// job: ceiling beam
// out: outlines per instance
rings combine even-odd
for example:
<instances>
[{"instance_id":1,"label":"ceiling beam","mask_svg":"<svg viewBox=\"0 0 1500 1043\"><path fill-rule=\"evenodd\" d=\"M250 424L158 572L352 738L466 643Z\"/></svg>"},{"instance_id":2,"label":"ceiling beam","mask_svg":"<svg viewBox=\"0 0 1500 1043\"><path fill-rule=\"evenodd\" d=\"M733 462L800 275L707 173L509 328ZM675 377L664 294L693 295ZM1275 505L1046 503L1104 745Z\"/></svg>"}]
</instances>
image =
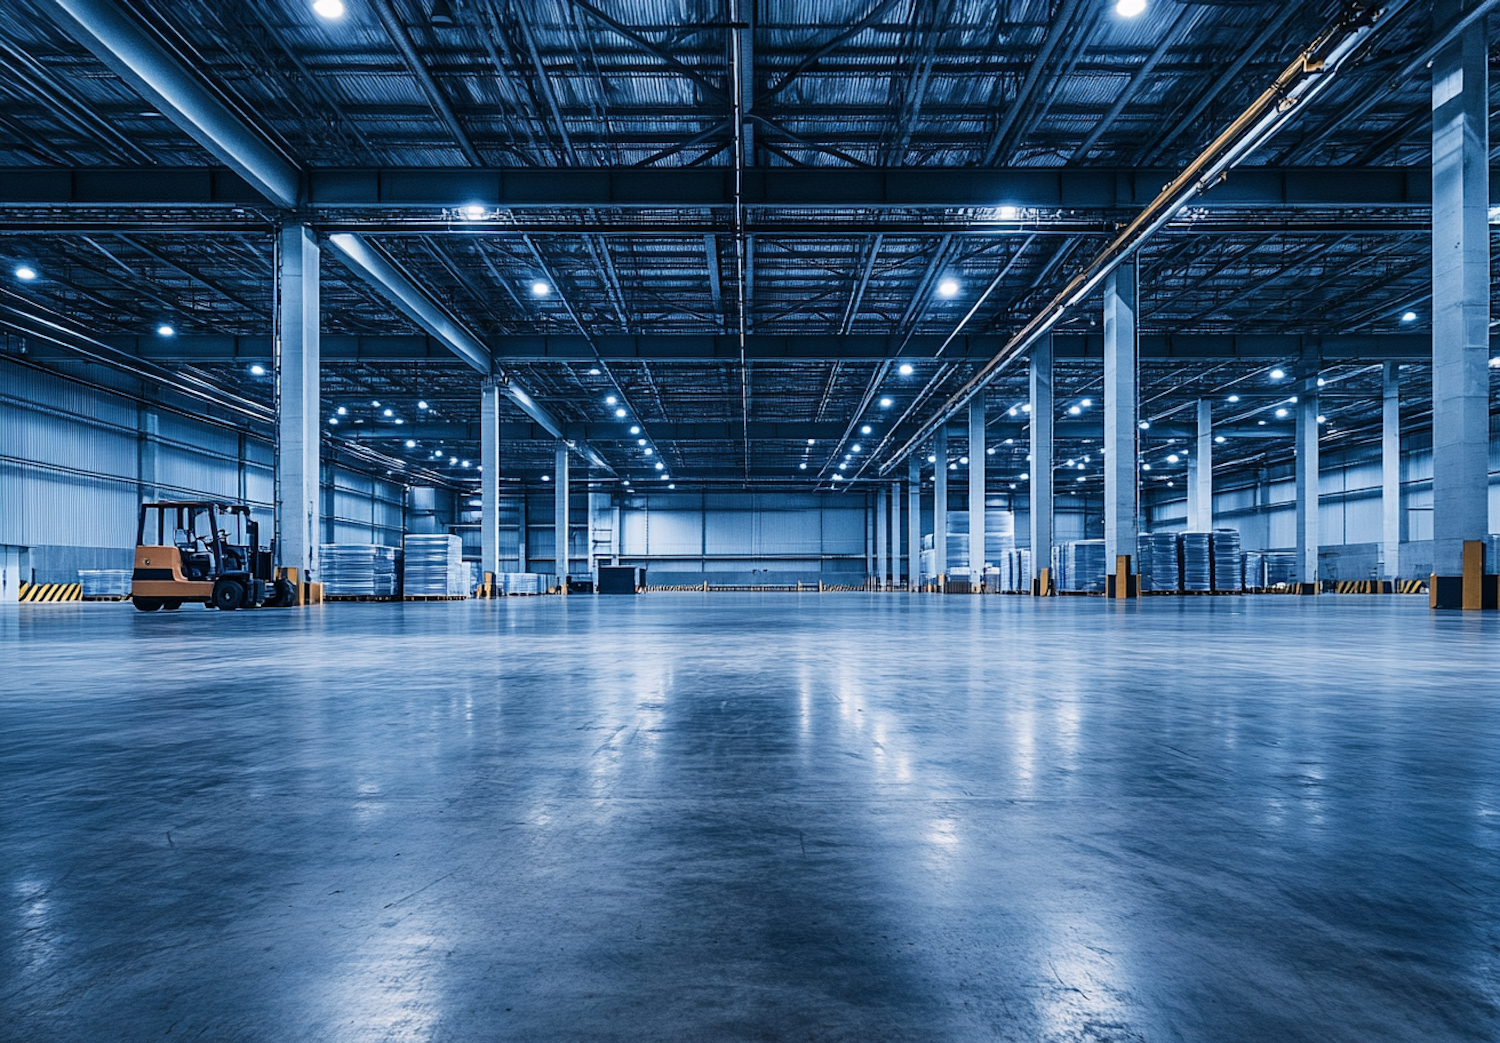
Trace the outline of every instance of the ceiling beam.
<instances>
[{"instance_id":1,"label":"ceiling beam","mask_svg":"<svg viewBox=\"0 0 1500 1043\"><path fill-rule=\"evenodd\" d=\"M306 175L271 143L266 135L233 109L112 0L53 0L45 5L54 20L200 144L229 167L246 184L279 208L292 211L305 201ZM355 234L333 234L329 241L355 272L373 285L401 311L478 372L489 375L492 368L488 348L455 318L447 313L383 255ZM534 421L562 437L559 422L523 389L506 379L506 391ZM577 450L596 463L601 462L585 445ZM212 189L223 179L210 176L208 188Z\"/></svg>"},{"instance_id":2,"label":"ceiling beam","mask_svg":"<svg viewBox=\"0 0 1500 1043\"><path fill-rule=\"evenodd\" d=\"M479 442L480 430L478 423L420 421L397 426L389 423L371 424L340 429L346 436L366 441L413 440L421 442L447 441ZM660 442L714 442L737 443L744 439L745 427L740 421L728 422L669 422L652 425L653 439ZM787 441L805 443L809 437L822 442L837 439L844 427L836 423L751 421L748 433L752 441ZM569 439L599 442L636 440L625 423L574 423L563 426L563 436ZM505 441L548 441L554 437L550 431L537 424L506 422L501 424L501 438Z\"/></svg>"},{"instance_id":3,"label":"ceiling beam","mask_svg":"<svg viewBox=\"0 0 1500 1043\"><path fill-rule=\"evenodd\" d=\"M1245 360L1269 363L1313 359L1329 364L1363 361L1431 362L1431 340L1428 332L1350 335L1142 334L1139 354L1143 360ZM584 363L634 360L659 362L739 359L737 334L680 335L674 334L594 336L591 341L577 335L518 335L463 342L474 356L473 368L484 373L477 361L485 354L496 363ZM986 361L1005 342L1002 336L954 337L941 355L935 354L945 338L939 336L825 335L785 335L749 334L746 339L746 356L757 361L923 360ZM117 349L138 357L163 362L265 362L271 358L270 337L223 335L101 337ZM457 350L435 335L372 335L324 334L321 340L324 362L409 361L451 362ZM1054 356L1063 359L1102 359L1102 334L1054 334ZM1500 355L1500 335L1495 336L1492 351Z\"/></svg>"},{"instance_id":4,"label":"ceiling beam","mask_svg":"<svg viewBox=\"0 0 1500 1043\"><path fill-rule=\"evenodd\" d=\"M457 444L478 443L481 429L476 422L419 421L398 426L385 422L340 428L343 437L364 441L391 441L412 440L423 443L451 442ZM835 443L845 430L841 423L751 421L748 431L751 441L785 441L803 443L810 437L821 443ZM744 436L745 426L738 422L680 422L655 425L652 433L662 442L738 442ZM566 437L597 442L636 441L625 424L589 423L565 425ZM1292 425L1240 423L1215 426L1214 433L1239 438L1291 438L1295 434ZM1103 427L1101 420L1058 419L1053 428L1057 439L1102 439ZM539 425L521 422L502 422L501 439L508 442L551 441L554 436ZM1159 422L1140 434L1143 442L1196 438L1195 424ZM1026 422L989 424L987 437L991 447L1009 437L1023 446L1028 439ZM966 433L955 428L955 439L966 443Z\"/></svg>"},{"instance_id":5,"label":"ceiling beam","mask_svg":"<svg viewBox=\"0 0 1500 1043\"><path fill-rule=\"evenodd\" d=\"M81 43L145 99L278 208L292 209L299 203L300 175L295 164L235 111L112 0L52 0L41 5L63 30Z\"/></svg>"},{"instance_id":6,"label":"ceiling beam","mask_svg":"<svg viewBox=\"0 0 1500 1043\"><path fill-rule=\"evenodd\" d=\"M359 208L424 211L452 209L455 225L471 231L487 221L464 221L456 208L473 204L510 209L609 207L730 207L734 201L733 172L717 168L527 168L513 169L385 168L297 170L265 144L259 151L217 123L210 132L195 124L185 128L232 168L98 168L0 167L0 204L68 206L243 205L263 195L287 209L301 204L314 211ZM852 169L752 168L745 171L744 205L785 208L850 209L981 207L1137 209L1149 203L1176 172L1166 168ZM1263 207L1428 208L1431 201L1431 174L1427 167L1240 167L1202 193L1193 204L1209 208ZM190 117L162 100L160 106L175 119ZM181 109L211 109L208 100ZM1491 200L1500 204L1500 187L1495 187ZM85 0L56 0L88 7Z\"/></svg>"}]
</instances>

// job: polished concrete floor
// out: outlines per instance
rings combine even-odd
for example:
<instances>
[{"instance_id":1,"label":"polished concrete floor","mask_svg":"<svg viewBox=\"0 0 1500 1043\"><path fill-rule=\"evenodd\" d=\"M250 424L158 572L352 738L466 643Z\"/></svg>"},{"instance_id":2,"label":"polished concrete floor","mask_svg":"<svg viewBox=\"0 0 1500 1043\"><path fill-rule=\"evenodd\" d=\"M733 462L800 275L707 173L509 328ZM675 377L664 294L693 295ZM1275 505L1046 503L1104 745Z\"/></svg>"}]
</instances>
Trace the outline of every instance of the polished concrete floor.
<instances>
[{"instance_id":1,"label":"polished concrete floor","mask_svg":"<svg viewBox=\"0 0 1500 1043\"><path fill-rule=\"evenodd\" d=\"M331 605L303 611L137 613L119 604L8 608L0 624L0 1039L45 1041L690 1040L1343 1041L1500 1040L1500 619L1429 614L1423 598L1155 599L1122 607L1097 600L833 595L656 594L405 605Z\"/></svg>"}]
</instances>

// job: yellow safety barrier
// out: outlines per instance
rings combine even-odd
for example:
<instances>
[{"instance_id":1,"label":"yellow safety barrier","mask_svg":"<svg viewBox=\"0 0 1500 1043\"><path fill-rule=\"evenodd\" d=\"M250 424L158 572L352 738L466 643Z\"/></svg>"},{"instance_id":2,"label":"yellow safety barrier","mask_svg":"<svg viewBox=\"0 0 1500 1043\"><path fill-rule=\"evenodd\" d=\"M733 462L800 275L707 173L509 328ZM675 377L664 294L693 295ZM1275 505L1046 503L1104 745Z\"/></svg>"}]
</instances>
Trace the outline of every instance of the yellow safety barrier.
<instances>
[{"instance_id":1,"label":"yellow safety barrier","mask_svg":"<svg viewBox=\"0 0 1500 1043\"><path fill-rule=\"evenodd\" d=\"M1334 592L1340 594L1379 594L1388 592L1387 585L1389 581L1373 580L1362 580L1358 581L1337 581L1334 588Z\"/></svg>"},{"instance_id":2,"label":"yellow safety barrier","mask_svg":"<svg viewBox=\"0 0 1500 1043\"><path fill-rule=\"evenodd\" d=\"M31 584L23 582L19 587L18 600L23 603L45 603L76 602L82 600L81 583L65 584Z\"/></svg>"}]
</instances>

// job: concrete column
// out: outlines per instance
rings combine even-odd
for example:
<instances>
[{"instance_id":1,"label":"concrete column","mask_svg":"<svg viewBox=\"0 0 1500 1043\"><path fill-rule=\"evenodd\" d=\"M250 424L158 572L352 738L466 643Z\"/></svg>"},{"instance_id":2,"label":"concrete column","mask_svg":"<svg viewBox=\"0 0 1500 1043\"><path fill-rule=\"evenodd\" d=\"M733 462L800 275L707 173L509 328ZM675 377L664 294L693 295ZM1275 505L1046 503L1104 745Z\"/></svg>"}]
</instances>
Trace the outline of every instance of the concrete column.
<instances>
[{"instance_id":1,"label":"concrete column","mask_svg":"<svg viewBox=\"0 0 1500 1043\"><path fill-rule=\"evenodd\" d=\"M321 506L319 518L321 533L318 543L337 543L337 530L338 526L335 469L330 465L325 465L320 468L319 494Z\"/></svg>"},{"instance_id":2,"label":"concrete column","mask_svg":"<svg viewBox=\"0 0 1500 1043\"><path fill-rule=\"evenodd\" d=\"M524 482L519 493L518 514L518 572L525 573L529 571L528 548L527 497Z\"/></svg>"},{"instance_id":3,"label":"concrete column","mask_svg":"<svg viewBox=\"0 0 1500 1043\"><path fill-rule=\"evenodd\" d=\"M1106 278L1104 293L1104 486L1105 554L1106 571L1113 574L1117 555L1136 555L1138 512L1137 439L1138 408L1137 395L1138 354L1137 317L1138 302L1136 268L1132 263L1122 265ZM1036 407L1033 403L1033 425Z\"/></svg>"},{"instance_id":4,"label":"concrete column","mask_svg":"<svg viewBox=\"0 0 1500 1043\"><path fill-rule=\"evenodd\" d=\"M1188 528L1200 531L1212 530L1214 521L1213 498L1213 435L1211 402L1201 398L1197 403L1196 450L1193 461L1196 480L1190 493L1190 511L1196 515L1196 524L1190 524Z\"/></svg>"},{"instance_id":5,"label":"concrete column","mask_svg":"<svg viewBox=\"0 0 1500 1043\"><path fill-rule=\"evenodd\" d=\"M19 599L19 587L24 578L22 565L25 548L0 544L0 604L16 604Z\"/></svg>"},{"instance_id":6,"label":"concrete column","mask_svg":"<svg viewBox=\"0 0 1500 1043\"><path fill-rule=\"evenodd\" d=\"M890 492L891 580L891 589L896 589L902 581L901 554L901 483L893 480Z\"/></svg>"},{"instance_id":7,"label":"concrete column","mask_svg":"<svg viewBox=\"0 0 1500 1043\"><path fill-rule=\"evenodd\" d=\"M569 495L569 451L566 445L558 443L555 453L555 474L554 478L555 510L555 574L560 582L567 575L568 565Z\"/></svg>"},{"instance_id":8,"label":"concrete column","mask_svg":"<svg viewBox=\"0 0 1500 1043\"><path fill-rule=\"evenodd\" d=\"M486 379L481 387L481 571L498 575L500 531L499 521L500 451L499 422L501 388L491 379Z\"/></svg>"},{"instance_id":9,"label":"concrete column","mask_svg":"<svg viewBox=\"0 0 1500 1043\"><path fill-rule=\"evenodd\" d=\"M278 424L275 525L277 536L278 564L297 568L303 581L317 580L320 437L319 247L311 230L300 225L281 230L278 249L277 296L278 335L276 357Z\"/></svg>"},{"instance_id":10,"label":"concrete column","mask_svg":"<svg viewBox=\"0 0 1500 1043\"><path fill-rule=\"evenodd\" d=\"M985 557L986 420L985 404L981 393L970 404L968 413L969 425L969 565L972 583L978 584L982 576Z\"/></svg>"},{"instance_id":11,"label":"concrete column","mask_svg":"<svg viewBox=\"0 0 1500 1043\"><path fill-rule=\"evenodd\" d=\"M1051 567L1050 555L1053 542L1053 443L1054 409L1052 371L1052 339L1050 335L1042 338L1032 349L1030 363L1030 533L1034 576L1039 576L1042 569Z\"/></svg>"},{"instance_id":12,"label":"concrete column","mask_svg":"<svg viewBox=\"0 0 1500 1043\"><path fill-rule=\"evenodd\" d=\"M1382 494L1383 578L1394 580L1399 578L1401 525L1401 493L1400 474L1401 452L1399 363L1387 362L1384 366L1382 442Z\"/></svg>"},{"instance_id":13,"label":"concrete column","mask_svg":"<svg viewBox=\"0 0 1500 1043\"><path fill-rule=\"evenodd\" d=\"M933 518L934 544L934 577L945 575L948 569L946 557L948 456L946 423L939 427L935 441L934 502Z\"/></svg>"},{"instance_id":14,"label":"concrete column","mask_svg":"<svg viewBox=\"0 0 1500 1043\"><path fill-rule=\"evenodd\" d=\"M156 411L143 406L138 413L137 429L138 487L140 503L153 502L160 499L158 488L158 453L160 433L160 417Z\"/></svg>"},{"instance_id":15,"label":"concrete column","mask_svg":"<svg viewBox=\"0 0 1500 1043\"><path fill-rule=\"evenodd\" d=\"M1319 452L1318 398L1315 375L1305 381L1298 398L1296 418L1296 528L1297 538L1296 555L1298 582L1316 584L1319 578L1318 563L1319 536Z\"/></svg>"},{"instance_id":16,"label":"concrete column","mask_svg":"<svg viewBox=\"0 0 1500 1043\"><path fill-rule=\"evenodd\" d=\"M887 528L886 493L884 489L877 490L875 513L875 550L876 556L875 581L877 589L884 589L886 584L887 566Z\"/></svg>"},{"instance_id":17,"label":"concrete column","mask_svg":"<svg viewBox=\"0 0 1500 1043\"><path fill-rule=\"evenodd\" d=\"M919 590L921 579L921 510L921 460L915 452L909 459L908 492L908 537L907 558L908 580L909 590Z\"/></svg>"},{"instance_id":18,"label":"concrete column","mask_svg":"<svg viewBox=\"0 0 1500 1043\"><path fill-rule=\"evenodd\" d=\"M1433 266L1433 503L1434 573L1452 578L1463 574L1463 541L1484 539L1488 531L1489 412L1488 408L1489 230L1487 223L1489 156L1487 109L1486 19L1479 20L1436 56L1432 68L1433 142L1432 186ZM1443 24L1474 3L1439 0L1434 5L1435 24Z\"/></svg>"},{"instance_id":19,"label":"concrete column","mask_svg":"<svg viewBox=\"0 0 1500 1043\"><path fill-rule=\"evenodd\" d=\"M865 562L865 573L867 577L873 574L875 569L875 535L876 523L874 505L867 493L863 498L865 502L864 517L864 533L863 538Z\"/></svg>"}]
</instances>

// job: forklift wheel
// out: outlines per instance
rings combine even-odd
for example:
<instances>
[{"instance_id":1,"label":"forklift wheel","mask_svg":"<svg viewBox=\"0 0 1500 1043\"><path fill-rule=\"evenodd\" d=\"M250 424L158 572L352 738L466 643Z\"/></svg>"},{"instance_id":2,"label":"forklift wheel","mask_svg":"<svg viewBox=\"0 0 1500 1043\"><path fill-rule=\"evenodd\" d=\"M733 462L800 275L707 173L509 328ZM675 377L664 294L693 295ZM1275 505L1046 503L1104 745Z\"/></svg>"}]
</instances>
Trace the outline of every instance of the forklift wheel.
<instances>
[{"instance_id":1,"label":"forklift wheel","mask_svg":"<svg viewBox=\"0 0 1500 1043\"><path fill-rule=\"evenodd\" d=\"M163 601L157 598L137 597L133 597L132 602L137 610L145 612L151 612L156 611L163 607Z\"/></svg>"},{"instance_id":2,"label":"forklift wheel","mask_svg":"<svg viewBox=\"0 0 1500 1043\"><path fill-rule=\"evenodd\" d=\"M245 588L235 580L222 579L215 583L212 594L212 600L215 607L223 611L233 611L241 607L245 600Z\"/></svg>"},{"instance_id":3,"label":"forklift wheel","mask_svg":"<svg viewBox=\"0 0 1500 1043\"><path fill-rule=\"evenodd\" d=\"M274 581L273 594L267 603L272 607L292 607L296 604L297 592L295 585L286 579L281 578Z\"/></svg>"},{"instance_id":4,"label":"forklift wheel","mask_svg":"<svg viewBox=\"0 0 1500 1043\"><path fill-rule=\"evenodd\" d=\"M180 609L182 604L181 600L168 600L163 602L162 607L169 611L175 611Z\"/></svg>"}]
</instances>

